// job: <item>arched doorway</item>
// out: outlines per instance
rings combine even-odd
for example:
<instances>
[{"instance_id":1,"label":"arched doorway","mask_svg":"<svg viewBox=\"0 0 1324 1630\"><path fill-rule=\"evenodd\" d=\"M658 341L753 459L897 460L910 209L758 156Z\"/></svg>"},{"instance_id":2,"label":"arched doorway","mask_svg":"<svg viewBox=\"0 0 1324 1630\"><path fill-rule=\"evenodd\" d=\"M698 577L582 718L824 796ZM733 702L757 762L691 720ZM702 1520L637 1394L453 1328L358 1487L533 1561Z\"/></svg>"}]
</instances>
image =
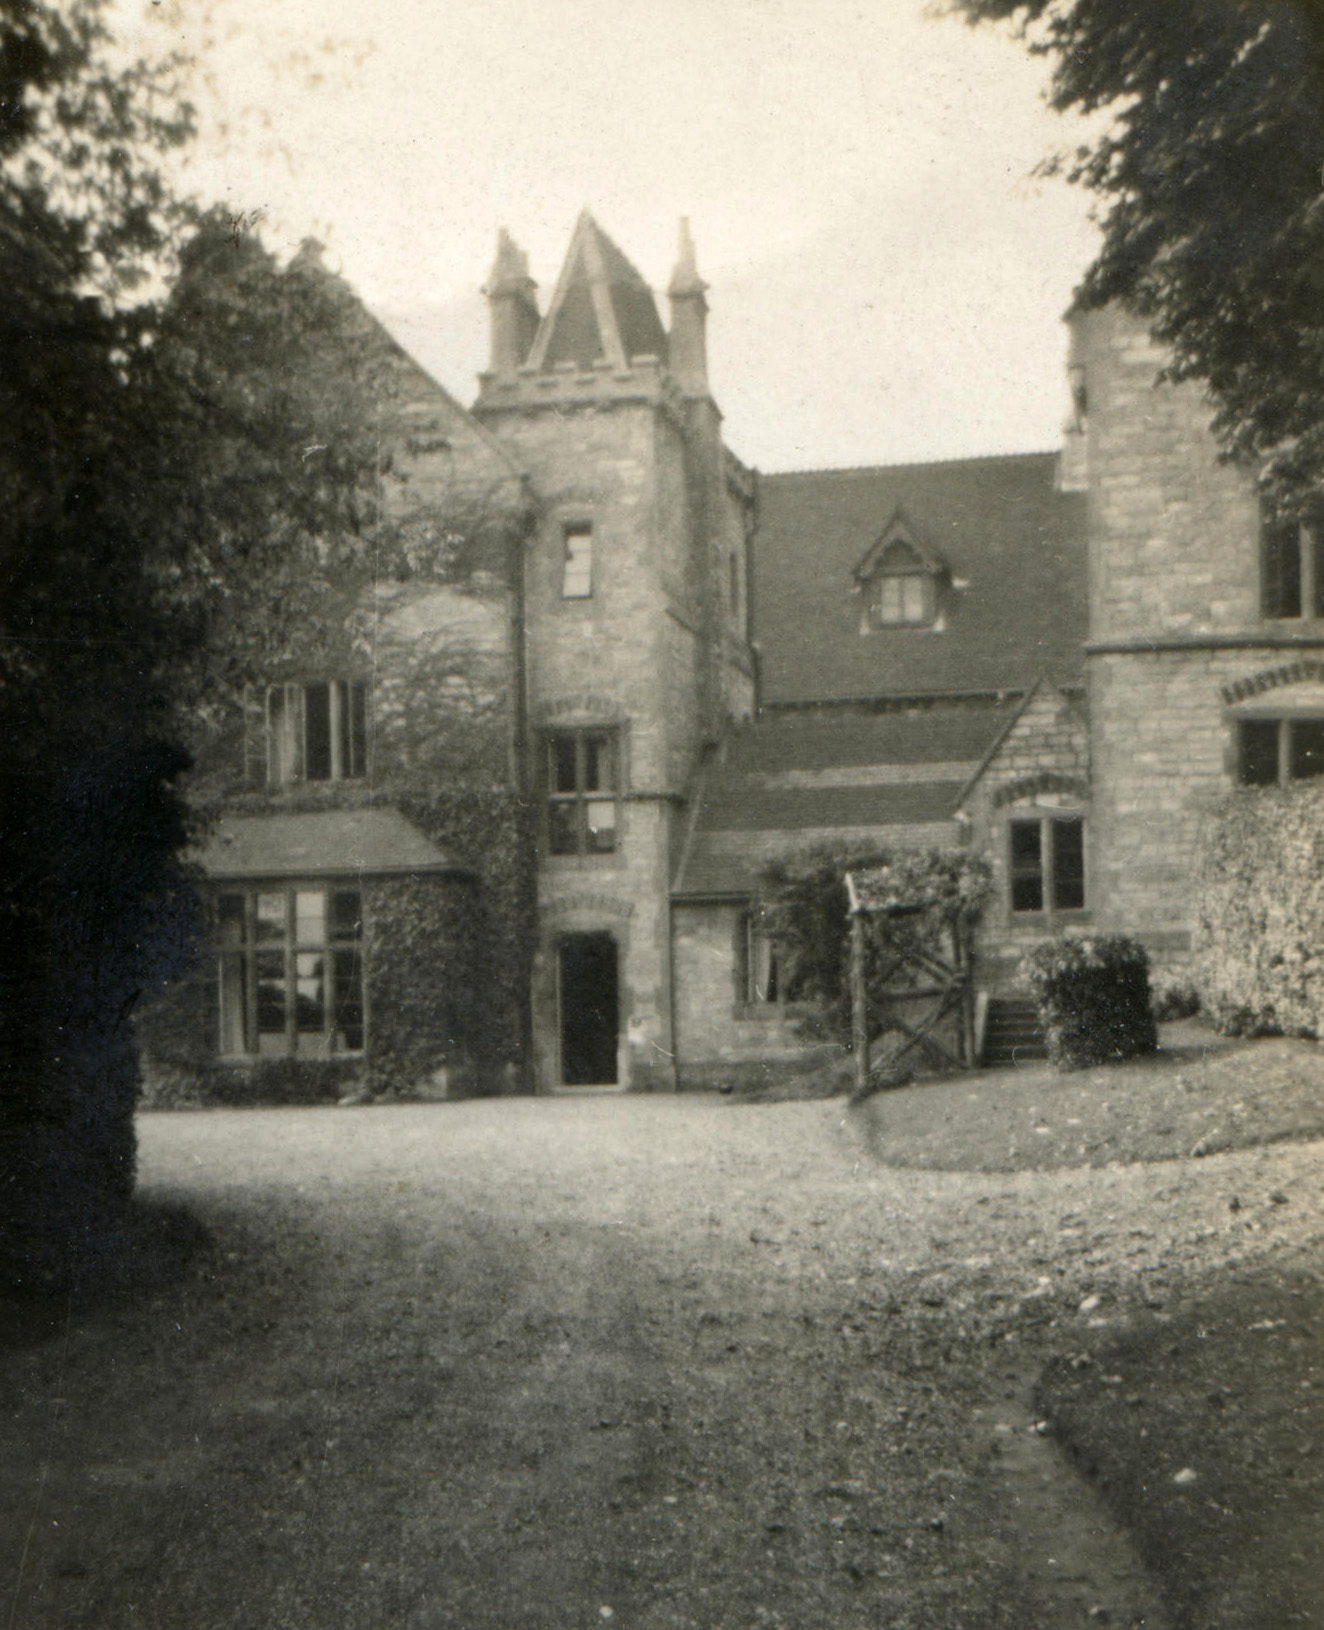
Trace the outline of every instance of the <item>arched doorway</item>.
<instances>
[{"instance_id":1,"label":"arched doorway","mask_svg":"<svg viewBox=\"0 0 1324 1630\"><path fill-rule=\"evenodd\" d=\"M578 932L561 935L558 947L558 994L561 1079L564 1085L615 1085L618 1081L619 988L618 949L614 937L608 932Z\"/></svg>"}]
</instances>

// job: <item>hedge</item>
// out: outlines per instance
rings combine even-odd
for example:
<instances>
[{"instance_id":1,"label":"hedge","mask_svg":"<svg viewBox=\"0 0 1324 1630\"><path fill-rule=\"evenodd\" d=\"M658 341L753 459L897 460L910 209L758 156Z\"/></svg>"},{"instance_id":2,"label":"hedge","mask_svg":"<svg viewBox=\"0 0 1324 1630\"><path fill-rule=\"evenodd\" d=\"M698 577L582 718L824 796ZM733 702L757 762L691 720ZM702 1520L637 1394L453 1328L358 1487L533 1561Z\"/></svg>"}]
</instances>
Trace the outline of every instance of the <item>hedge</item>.
<instances>
[{"instance_id":1,"label":"hedge","mask_svg":"<svg viewBox=\"0 0 1324 1630\"><path fill-rule=\"evenodd\" d=\"M1196 879L1194 974L1204 1010L1217 1027L1227 1033L1324 1034L1324 792L1313 782L1290 788L1243 789L1230 796L1204 821Z\"/></svg>"}]
</instances>

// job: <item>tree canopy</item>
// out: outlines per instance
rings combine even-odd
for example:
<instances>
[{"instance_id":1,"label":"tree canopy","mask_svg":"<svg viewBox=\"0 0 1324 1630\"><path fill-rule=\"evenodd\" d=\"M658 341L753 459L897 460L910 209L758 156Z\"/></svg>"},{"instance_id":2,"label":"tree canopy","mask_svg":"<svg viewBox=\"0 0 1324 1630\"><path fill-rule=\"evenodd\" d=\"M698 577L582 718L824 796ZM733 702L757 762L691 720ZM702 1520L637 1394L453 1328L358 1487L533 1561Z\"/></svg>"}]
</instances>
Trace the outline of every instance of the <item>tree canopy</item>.
<instances>
[{"instance_id":1,"label":"tree canopy","mask_svg":"<svg viewBox=\"0 0 1324 1630\"><path fill-rule=\"evenodd\" d=\"M175 63L126 65L114 59L103 0L72 0L58 10L21 0L0 0L0 373L0 834L6 859L0 882L0 1277L35 1280L62 1273L110 1235L133 1185L135 1057L129 1018L138 997L180 966L191 926L187 810L177 778L187 763L180 705L200 699L219 627L240 668L261 641L280 646L340 557L364 548L379 482L370 397L386 337L310 253L283 267L217 215L197 216L161 179L161 155L188 135L189 113L174 96ZM161 303L139 298L170 272L173 292Z\"/></svg>"},{"instance_id":2,"label":"tree canopy","mask_svg":"<svg viewBox=\"0 0 1324 1630\"><path fill-rule=\"evenodd\" d=\"M1121 299L1146 318L1171 354L1170 378L1202 380L1216 403L1215 430L1228 454L1262 470L1268 486L1289 509L1324 478L1324 0L951 0L951 8L973 21L1011 21L1032 48L1052 60L1051 105L1060 110L1111 115L1098 139L1050 165L1095 193L1104 242L1079 291L1086 305Z\"/></svg>"}]
</instances>

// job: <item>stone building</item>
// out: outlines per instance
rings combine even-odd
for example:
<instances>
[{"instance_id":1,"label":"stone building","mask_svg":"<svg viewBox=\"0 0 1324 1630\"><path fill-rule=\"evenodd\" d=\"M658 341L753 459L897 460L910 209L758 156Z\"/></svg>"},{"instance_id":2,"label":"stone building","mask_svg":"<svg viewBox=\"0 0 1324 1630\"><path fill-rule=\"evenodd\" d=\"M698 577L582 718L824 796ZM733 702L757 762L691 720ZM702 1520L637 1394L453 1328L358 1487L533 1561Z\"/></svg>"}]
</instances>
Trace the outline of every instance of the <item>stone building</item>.
<instances>
[{"instance_id":1,"label":"stone building","mask_svg":"<svg viewBox=\"0 0 1324 1630\"><path fill-rule=\"evenodd\" d=\"M486 535L459 572L440 555L408 580L367 584L325 669L267 676L249 730L248 779L225 787L226 813L204 858L217 902L218 960L192 1004L191 1053L242 1081L274 1059L398 1088L474 1079L542 1089L611 1085L656 1091L753 1079L806 1057L795 1001L749 907L762 861L817 839L870 848L970 846L990 858L996 889L981 929L976 980L993 997L1013 992L1024 947L1066 926L1121 929L1146 941L1165 980L1178 980L1191 943L1189 879L1201 814L1229 788L1324 771L1324 575L1314 534L1262 525L1250 479L1218 463L1199 392L1154 384L1162 359L1139 324L1116 309L1072 317L1070 420L1057 452L904 466L755 475L726 448L706 364L706 297L687 230L668 289L669 324L640 274L586 213L544 311L522 253L503 232L489 285L491 360L470 413L400 354L390 512L421 538ZM455 522L456 494L483 494L484 522ZM473 812L503 838L474 846Z\"/></svg>"}]
</instances>

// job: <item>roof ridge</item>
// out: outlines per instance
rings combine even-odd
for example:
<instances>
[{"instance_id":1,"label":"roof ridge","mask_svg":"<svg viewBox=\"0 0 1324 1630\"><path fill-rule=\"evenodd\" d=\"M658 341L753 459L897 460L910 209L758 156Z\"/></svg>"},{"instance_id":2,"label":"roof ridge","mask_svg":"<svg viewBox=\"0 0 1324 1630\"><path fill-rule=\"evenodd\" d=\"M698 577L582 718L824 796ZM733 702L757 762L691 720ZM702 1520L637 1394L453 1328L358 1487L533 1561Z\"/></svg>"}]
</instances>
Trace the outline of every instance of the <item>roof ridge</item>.
<instances>
[{"instance_id":1,"label":"roof ridge","mask_svg":"<svg viewBox=\"0 0 1324 1630\"><path fill-rule=\"evenodd\" d=\"M1057 448L1029 452L984 454L928 460L912 460L881 464L807 467L774 471L760 470L760 480L773 480L789 476L835 475L852 474L883 473L907 469L933 469L947 466L1022 461L1058 457Z\"/></svg>"}]
</instances>

